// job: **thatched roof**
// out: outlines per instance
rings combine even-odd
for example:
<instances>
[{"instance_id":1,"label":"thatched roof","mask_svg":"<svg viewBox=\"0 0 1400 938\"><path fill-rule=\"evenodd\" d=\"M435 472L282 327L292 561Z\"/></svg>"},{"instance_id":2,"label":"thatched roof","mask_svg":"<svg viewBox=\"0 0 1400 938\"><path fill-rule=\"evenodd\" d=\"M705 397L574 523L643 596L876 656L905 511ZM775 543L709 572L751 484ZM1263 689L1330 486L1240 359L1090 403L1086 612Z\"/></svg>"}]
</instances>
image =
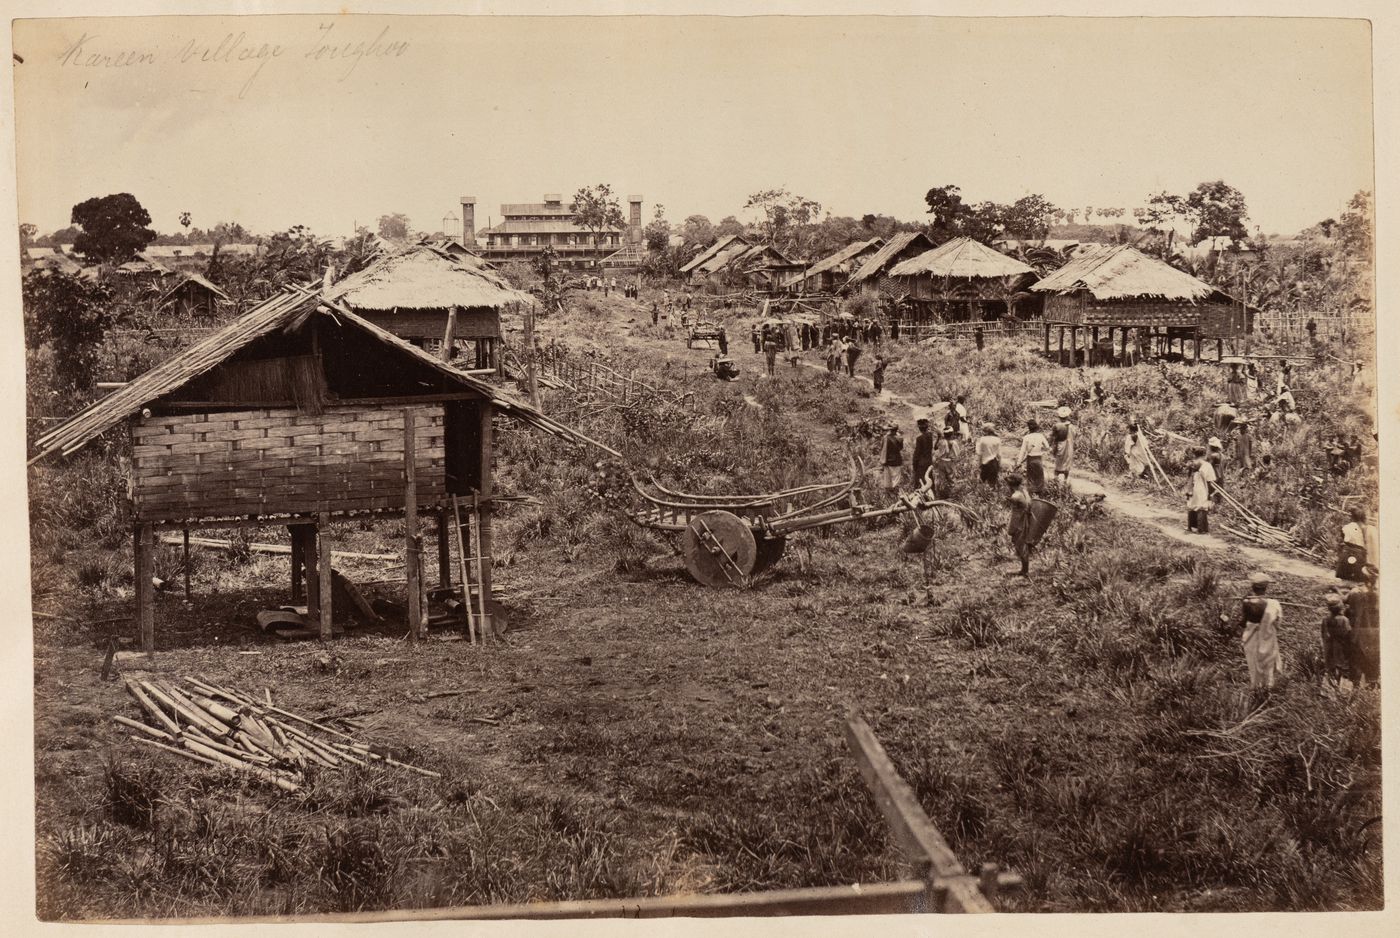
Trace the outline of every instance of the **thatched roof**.
<instances>
[{"instance_id":1,"label":"thatched roof","mask_svg":"<svg viewBox=\"0 0 1400 938\"><path fill-rule=\"evenodd\" d=\"M735 234L723 237L717 240L698 254L679 270L683 273L687 273L698 267L737 241L745 245L749 243L743 236Z\"/></svg>"},{"instance_id":2,"label":"thatched roof","mask_svg":"<svg viewBox=\"0 0 1400 938\"><path fill-rule=\"evenodd\" d=\"M219 287L197 273L187 272L183 279L163 295L158 305L163 305L167 302L179 291L189 284L193 284L223 300L231 302L231 297Z\"/></svg>"},{"instance_id":3,"label":"thatched roof","mask_svg":"<svg viewBox=\"0 0 1400 938\"><path fill-rule=\"evenodd\" d=\"M1147 256L1128 245L1110 245L1083 252L1064 266L1035 283L1029 289L1039 292L1069 293L1084 290L1099 300L1151 297L1171 300L1200 301L1220 292L1208 284L1159 260Z\"/></svg>"},{"instance_id":4,"label":"thatched roof","mask_svg":"<svg viewBox=\"0 0 1400 938\"><path fill-rule=\"evenodd\" d=\"M926 250L934 247L933 243L921 232L902 232L892 236L888 242L862 264L850 278L849 283L854 284L878 275L885 270L887 266L909 251L921 247Z\"/></svg>"},{"instance_id":5,"label":"thatched roof","mask_svg":"<svg viewBox=\"0 0 1400 938\"><path fill-rule=\"evenodd\" d=\"M828 271L843 269L849 271L854 262L864 253L879 248L884 242L879 237L868 240L853 242L817 262L807 269L806 273L793 278L786 282L785 286L795 285L809 278Z\"/></svg>"},{"instance_id":6,"label":"thatched roof","mask_svg":"<svg viewBox=\"0 0 1400 938\"><path fill-rule=\"evenodd\" d=\"M896 265L890 271L891 276L930 276L944 278L971 279L997 279L1035 273L1029 265L1000 253L968 237L959 237Z\"/></svg>"},{"instance_id":7,"label":"thatched roof","mask_svg":"<svg viewBox=\"0 0 1400 938\"><path fill-rule=\"evenodd\" d=\"M459 256L427 245L416 245L377 260L368 267L334 284L326 295L356 309L380 311L398 309L499 308L514 303L529 303L532 297L513 288L506 279L474 255Z\"/></svg>"},{"instance_id":8,"label":"thatched roof","mask_svg":"<svg viewBox=\"0 0 1400 938\"><path fill-rule=\"evenodd\" d=\"M397 353L432 369L457 386L480 393L500 411L531 426L581 442L592 442L491 385L455 368L307 288L295 287L283 291L228 325L84 409L36 440L36 452L29 463L60 453L70 454L154 401L170 395L203 374L214 369L245 347L278 331L295 332L319 315L336 328L354 328Z\"/></svg>"}]
</instances>

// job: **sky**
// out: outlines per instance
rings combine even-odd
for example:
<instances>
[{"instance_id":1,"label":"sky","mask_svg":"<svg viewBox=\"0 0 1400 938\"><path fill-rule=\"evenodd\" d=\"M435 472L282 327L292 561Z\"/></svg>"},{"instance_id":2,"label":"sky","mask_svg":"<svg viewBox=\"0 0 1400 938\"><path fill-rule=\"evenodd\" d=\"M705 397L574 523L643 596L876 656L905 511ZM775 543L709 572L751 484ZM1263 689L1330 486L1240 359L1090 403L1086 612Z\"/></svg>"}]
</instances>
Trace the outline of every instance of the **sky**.
<instances>
[{"instance_id":1,"label":"sky","mask_svg":"<svg viewBox=\"0 0 1400 938\"><path fill-rule=\"evenodd\" d=\"M92 196L131 191L149 211L157 231L177 232L182 210L201 228L232 220L263 234L301 223L327 237L402 211L417 229L435 231L464 194L477 196L477 227L499 219L499 206L606 181L618 195L643 194L645 219L659 202L674 223L691 214L740 216L749 193L778 186L818 201L835 216L877 213L917 220L928 188L956 183L966 199L1006 202L1036 191L1061 207L1136 207L1161 190L1184 193L1205 180L1223 179L1245 193L1253 226L1285 235L1341 212L1353 192L1373 188L1370 29L1362 20L809 17L385 17L340 15L17 20L14 27L17 162L19 217L46 232L67 225L72 205Z\"/></svg>"}]
</instances>

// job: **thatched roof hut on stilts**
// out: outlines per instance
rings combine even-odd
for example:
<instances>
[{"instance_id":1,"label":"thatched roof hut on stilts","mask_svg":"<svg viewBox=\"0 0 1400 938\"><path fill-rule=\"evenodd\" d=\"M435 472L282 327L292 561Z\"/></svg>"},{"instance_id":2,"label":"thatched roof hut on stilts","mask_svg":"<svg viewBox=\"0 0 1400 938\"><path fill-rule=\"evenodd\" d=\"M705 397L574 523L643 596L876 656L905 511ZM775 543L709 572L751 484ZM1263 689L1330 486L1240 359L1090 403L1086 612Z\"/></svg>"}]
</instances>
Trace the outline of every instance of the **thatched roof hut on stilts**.
<instances>
[{"instance_id":1,"label":"thatched roof hut on stilts","mask_svg":"<svg viewBox=\"0 0 1400 938\"><path fill-rule=\"evenodd\" d=\"M999 319L1002 315L1015 314L1015 302L1024 287L1034 280L1035 272L1029 265L1000 253L968 237L959 237L896 265L890 271L891 275L906 281L916 314L916 322L956 322Z\"/></svg>"},{"instance_id":2,"label":"thatched roof hut on stilts","mask_svg":"<svg viewBox=\"0 0 1400 938\"><path fill-rule=\"evenodd\" d=\"M421 565L420 515L437 516L439 585L452 581L449 513L460 523L459 564L464 600L475 609L482 637L491 634L491 526L494 417L507 417L578 442L591 442L499 390L408 343L330 296L294 286L91 405L37 440L31 462L73 453L104 433L126 427L131 443L129 491L134 543L136 614L142 649L155 650L155 606L152 582L155 532L169 530L191 529L286 524L291 532L292 604L304 601L321 640L333 637L330 525L359 518L404 518L409 635L420 638L426 631L426 606ZM464 501L471 510L465 528L456 510Z\"/></svg>"},{"instance_id":3,"label":"thatched roof hut on stilts","mask_svg":"<svg viewBox=\"0 0 1400 938\"><path fill-rule=\"evenodd\" d=\"M1178 354L1200 362L1203 345L1214 339L1218 358L1223 356L1226 339L1232 344L1253 331L1254 309L1195 277L1123 244L1088 248L1064 266L1030 286L1032 292L1044 296L1044 352L1066 364L1131 364L1148 356ZM1059 329L1059 344L1052 352L1051 329ZM1065 348L1065 331L1069 329L1069 346ZM1108 330L1101 342L1100 329Z\"/></svg>"}]
</instances>

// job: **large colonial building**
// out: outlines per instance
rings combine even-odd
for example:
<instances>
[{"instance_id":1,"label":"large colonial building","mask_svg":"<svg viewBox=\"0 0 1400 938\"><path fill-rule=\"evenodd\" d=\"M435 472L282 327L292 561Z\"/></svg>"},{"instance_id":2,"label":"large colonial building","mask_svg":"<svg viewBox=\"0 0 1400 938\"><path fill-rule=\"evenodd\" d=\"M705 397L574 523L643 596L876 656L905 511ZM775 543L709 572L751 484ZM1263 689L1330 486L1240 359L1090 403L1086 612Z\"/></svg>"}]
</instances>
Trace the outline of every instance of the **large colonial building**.
<instances>
[{"instance_id":1,"label":"large colonial building","mask_svg":"<svg viewBox=\"0 0 1400 938\"><path fill-rule=\"evenodd\" d=\"M622 229L608 229L594 233L578 223L570 206L557 194L547 194L541 203L501 204L501 222L479 232L474 231L475 197L461 197L464 244L479 249L484 259L496 263L518 260L528 260L551 247L564 265L577 268L599 267L602 260L617 252L626 244L640 244L642 238L641 211L642 195L629 195L628 225Z\"/></svg>"}]
</instances>

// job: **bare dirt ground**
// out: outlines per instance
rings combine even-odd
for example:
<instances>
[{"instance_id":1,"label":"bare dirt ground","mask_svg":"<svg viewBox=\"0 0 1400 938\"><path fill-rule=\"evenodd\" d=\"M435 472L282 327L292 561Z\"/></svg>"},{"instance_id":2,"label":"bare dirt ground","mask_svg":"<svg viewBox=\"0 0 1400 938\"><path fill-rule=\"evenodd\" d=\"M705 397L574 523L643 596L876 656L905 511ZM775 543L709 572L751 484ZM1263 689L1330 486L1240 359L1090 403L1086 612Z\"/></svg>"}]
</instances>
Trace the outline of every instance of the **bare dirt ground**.
<instances>
[{"instance_id":1,"label":"bare dirt ground","mask_svg":"<svg viewBox=\"0 0 1400 938\"><path fill-rule=\"evenodd\" d=\"M193 605L164 593L157 614L160 674L203 673L309 715L362 711L366 738L398 747L405 759L442 772L442 781L376 775L370 808L330 779L293 798L162 762L158 819L147 827L112 821L112 768L140 758L107 721L110 713L136 714L118 681L99 680L101 628L87 624L127 612L128 599L110 594L77 617L53 593L39 597L36 630L35 690L41 913L49 917L276 913L768 888L869 881L894 875L882 825L841 739L847 709L864 712L929 811L969 866L989 859L1018 868L1028 885L1009 907L1046 910L1373 908L1379 897L1379 861L1349 840L1355 864L1339 870L1309 802L1290 801L1304 768L1246 734L1241 752L1209 755L1245 709L1243 660L1228 626L1246 572L1261 562L1278 573L1277 595L1313 608L1320 574L1308 565L1177 532L1179 518L1099 480L1113 512L1067 509L1026 582L1006 576L1014 566L1002 530L944 525L926 563L899 553L900 525L849 526L797 537L772 573L743 594L692 583L672 543L650 537L643 564L615 562L606 528L573 528L518 507L501 512L496 575L510 623L509 643L483 649L440 637L412 646L396 624L356 629L334 646L329 670L313 644L281 644L247 627L254 611L283 600L284 558L236 567L212 555L196 579ZM1288 612L1283 639L1294 678L1263 725L1288 743L1304 719L1329 728L1332 749L1309 765L1309 783L1367 758L1373 698L1320 699L1311 683L1312 614ZM560 339L670 361L652 370L713 388L705 367L711 353L651 330L646 304L616 301L608 319L560 329ZM840 477L845 445L832 426L782 404L784 391L822 376L785 367L768 389L738 327L731 352L745 370L730 394L801 430L819 461ZM394 529L343 527L348 550L397 551ZM849 408L909 407L890 394L877 401L853 385ZM258 816L275 822L287 854L269 855ZM216 841L214 855L168 849ZM342 833L364 837L349 861ZM524 494L531 480L502 474Z\"/></svg>"}]
</instances>

